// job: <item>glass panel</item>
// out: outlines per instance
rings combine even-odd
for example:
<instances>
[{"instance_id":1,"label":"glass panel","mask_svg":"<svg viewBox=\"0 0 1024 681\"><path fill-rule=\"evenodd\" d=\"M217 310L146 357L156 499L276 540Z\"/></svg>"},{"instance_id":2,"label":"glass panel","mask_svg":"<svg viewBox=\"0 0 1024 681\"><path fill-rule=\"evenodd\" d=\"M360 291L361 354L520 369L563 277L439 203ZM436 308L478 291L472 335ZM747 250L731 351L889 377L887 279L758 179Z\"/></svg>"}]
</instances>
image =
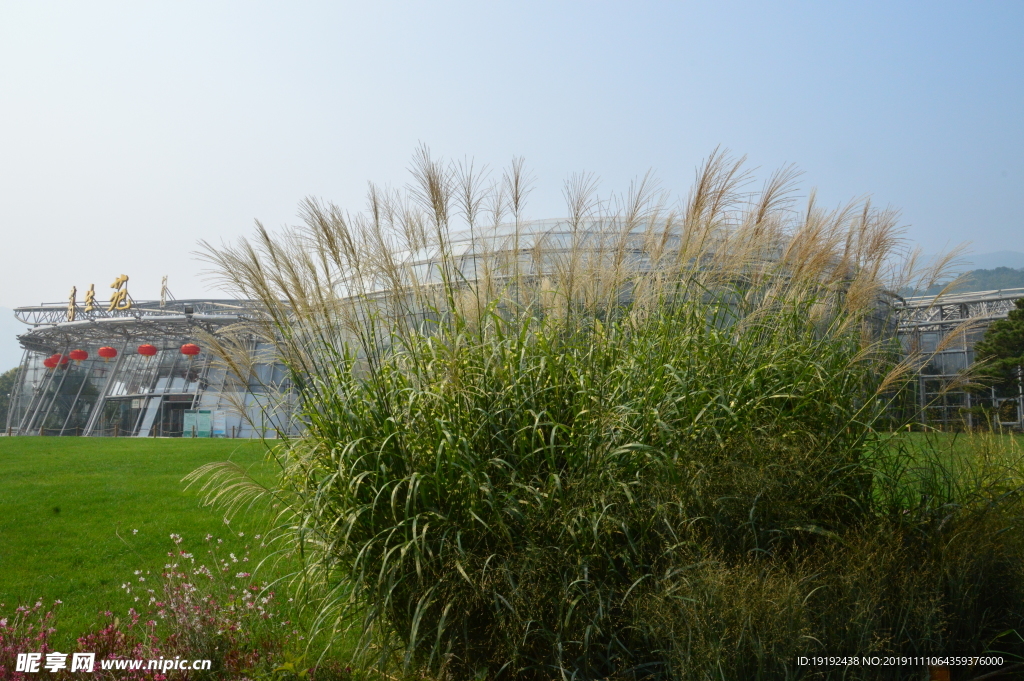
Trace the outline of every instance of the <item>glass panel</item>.
<instances>
[{"instance_id":1,"label":"glass panel","mask_svg":"<svg viewBox=\"0 0 1024 681\"><path fill-rule=\"evenodd\" d=\"M959 352L942 354L942 363L944 374L955 374L966 369L966 357L965 353Z\"/></svg>"}]
</instances>

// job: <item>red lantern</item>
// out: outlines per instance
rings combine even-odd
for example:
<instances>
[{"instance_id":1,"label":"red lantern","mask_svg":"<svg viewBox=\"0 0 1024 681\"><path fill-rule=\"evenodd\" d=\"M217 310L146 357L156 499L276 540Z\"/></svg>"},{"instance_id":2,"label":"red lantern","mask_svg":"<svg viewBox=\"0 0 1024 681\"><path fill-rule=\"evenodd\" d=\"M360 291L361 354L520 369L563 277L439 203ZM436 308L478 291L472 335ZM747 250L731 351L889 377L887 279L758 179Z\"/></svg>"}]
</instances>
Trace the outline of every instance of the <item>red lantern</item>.
<instances>
[{"instance_id":1,"label":"red lantern","mask_svg":"<svg viewBox=\"0 0 1024 681\"><path fill-rule=\"evenodd\" d=\"M43 361L43 365L48 369L54 369L57 365L57 361L54 356L52 356L47 358Z\"/></svg>"},{"instance_id":2,"label":"red lantern","mask_svg":"<svg viewBox=\"0 0 1024 681\"><path fill-rule=\"evenodd\" d=\"M110 359L117 356L117 350L114 348L109 346L105 346L98 349L98 355L106 362Z\"/></svg>"},{"instance_id":3,"label":"red lantern","mask_svg":"<svg viewBox=\"0 0 1024 681\"><path fill-rule=\"evenodd\" d=\"M150 344L144 344L137 347L138 354L148 357L147 358L155 356L157 353L157 348Z\"/></svg>"},{"instance_id":4,"label":"red lantern","mask_svg":"<svg viewBox=\"0 0 1024 681\"><path fill-rule=\"evenodd\" d=\"M80 349L76 349L69 352L69 357L78 364L87 359L88 359L89 355L86 351Z\"/></svg>"},{"instance_id":5,"label":"red lantern","mask_svg":"<svg viewBox=\"0 0 1024 681\"><path fill-rule=\"evenodd\" d=\"M193 356L198 355L201 351L200 347L193 343L187 343L182 345L180 349L181 354L188 356Z\"/></svg>"},{"instance_id":6,"label":"red lantern","mask_svg":"<svg viewBox=\"0 0 1024 681\"><path fill-rule=\"evenodd\" d=\"M66 367L69 361L69 357L70 356L66 355L59 354L54 356L58 359L60 366Z\"/></svg>"}]
</instances>

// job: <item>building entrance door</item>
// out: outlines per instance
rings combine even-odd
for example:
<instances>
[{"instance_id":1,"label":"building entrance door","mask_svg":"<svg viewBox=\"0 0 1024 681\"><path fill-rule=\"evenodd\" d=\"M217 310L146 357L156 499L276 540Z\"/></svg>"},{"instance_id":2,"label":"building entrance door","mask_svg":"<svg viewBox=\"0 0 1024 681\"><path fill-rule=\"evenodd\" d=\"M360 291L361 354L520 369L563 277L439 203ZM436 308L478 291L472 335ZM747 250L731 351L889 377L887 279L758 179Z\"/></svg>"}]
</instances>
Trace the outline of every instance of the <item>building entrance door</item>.
<instances>
[{"instance_id":1,"label":"building entrance door","mask_svg":"<svg viewBox=\"0 0 1024 681\"><path fill-rule=\"evenodd\" d=\"M189 401L173 402L167 401L163 404L161 421L159 430L159 434L165 437L182 437L184 426L184 414L187 409L191 408L191 398Z\"/></svg>"}]
</instances>

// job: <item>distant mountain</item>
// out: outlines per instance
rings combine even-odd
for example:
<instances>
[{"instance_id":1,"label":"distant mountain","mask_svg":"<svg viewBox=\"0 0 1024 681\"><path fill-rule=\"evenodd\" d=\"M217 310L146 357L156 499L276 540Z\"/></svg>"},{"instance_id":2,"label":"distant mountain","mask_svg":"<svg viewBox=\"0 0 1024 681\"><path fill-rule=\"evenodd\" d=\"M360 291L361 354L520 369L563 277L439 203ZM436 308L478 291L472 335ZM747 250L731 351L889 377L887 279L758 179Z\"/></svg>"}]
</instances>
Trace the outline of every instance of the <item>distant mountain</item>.
<instances>
[{"instance_id":1,"label":"distant mountain","mask_svg":"<svg viewBox=\"0 0 1024 681\"><path fill-rule=\"evenodd\" d=\"M992 269L978 269L970 272L965 283L957 288L963 291L984 291L1001 289L1024 288L1024 269L1015 269L1007 267L999 267Z\"/></svg>"},{"instance_id":2,"label":"distant mountain","mask_svg":"<svg viewBox=\"0 0 1024 681\"><path fill-rule=\"evenodd\" d=\"M1024 268L1024 253L1013 251L1000 251L988 253L964 255L953 261L953 266L946 269L954 275L958 275L973 270L1005 268L1018 269ZM941 256L934 254L924 254L918 261L919 268L929 267L937 262Z\"/></svg>"},{"instance_id":3,"label":"distant mountain","mask_svg":"<svg viewBox=\"0 0 1024 681\"><path fill-rule=\"evenodd\" d=\"M955 286L951 287L947 293L962 293L980 291L987 291L1003 289L1024 288L1024 269L1017 269L1006 267L999 267L992 269L979 269L968 272L965 276L963 281ZM935 295L939 293L945 288L945 284L939 284L919 293L913 294L908 291L902 295Z\"/></svg>"},{"instance_id":4,"label":"distant mountain","mask_svg":"<svg viewBox=\"0 0 1024 681\"><path fill-rule=\"evenodd\" d=\"M962 259L974 270L993 270L1003 268L1021 269L1024 268L1024 253L1012 251L1001 251L992 253L978 254L974 254L966 256Z\"/></svg>"},{"instance_id":5,"label":"distant mountain","mask_svg":"<svg viewBox=\"0 0 1024 681\"><path fill-rule=\"evenodd\" d=\"M1001 251L989 253L967 255L958 259L953 267L948 269L951 275L947 282L955 276L964 275L965 280L951 289L949 293L959 293L1005 289L1010 288L1024 288L1024 253L1013 251ZM900 290L900 295L935 295L944 289L946 284L940 284L923 291ZM923 267L935 262L939 256L927 255L920 261Z\"/></svg>"},{"instance_id":6,"label":"distant mountain","mask_svg":"<svg viewBox=\"0 0 1024 681\"><path fill-rule=\"evenodd\" d=\"M22 350L16 340L16 336L25 332L29 327L16 320L12 309L0 307L0 373L19 365L22 358Z\"/></svg>"}]
</instances>

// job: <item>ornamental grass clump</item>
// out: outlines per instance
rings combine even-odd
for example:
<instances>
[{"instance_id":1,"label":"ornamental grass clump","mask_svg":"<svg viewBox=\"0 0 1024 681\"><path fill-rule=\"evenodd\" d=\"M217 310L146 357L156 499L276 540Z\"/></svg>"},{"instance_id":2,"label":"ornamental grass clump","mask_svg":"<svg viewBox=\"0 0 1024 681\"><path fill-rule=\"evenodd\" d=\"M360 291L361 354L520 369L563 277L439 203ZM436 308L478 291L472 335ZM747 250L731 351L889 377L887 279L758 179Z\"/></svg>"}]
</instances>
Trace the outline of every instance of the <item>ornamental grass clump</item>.
<instances>
[{"instance_id":1,"label":"ornamental grass clump","mask_svg":"<svg viewBox=\"0 0 1024 681\"><path fill-rule=\"evenodd\" d=\"M304 583L328 589L318 616L323 630L357 627L366 665L396 665L446 678L793 678L812 673L795 667L796 654L978 650L1021 619L1017 488L923 492L936 475L915 472L897 441L880 435L873 426L920 358L901 358L892 344L889 301L914 265L900 259L895 213L857 204L829 212L813 202L798 212L791 201L794 172L777 172L759 192L748 192L741 166L716 153L699 173L687 200L673 208L646 178L621 197L598 201L588 176L566 183L567 219L533 224L523 217L528 186L520 161L490 185L469 165L445 166L420 152L407 193L371 189L367 213L352 215L312 200L304 205L305 226L206 251L218 272L239 294L262 304L245 333L208 339L240 380L251 380L250 334L256 334L288 368L305 433L274 450L283 469L279 488L264 490L227 463L198 470L213 498L238 506L264 494L283 506L282 531L307 560ZM913 466L940 470L916 456Z\"/></svg>"}]
</instances>

